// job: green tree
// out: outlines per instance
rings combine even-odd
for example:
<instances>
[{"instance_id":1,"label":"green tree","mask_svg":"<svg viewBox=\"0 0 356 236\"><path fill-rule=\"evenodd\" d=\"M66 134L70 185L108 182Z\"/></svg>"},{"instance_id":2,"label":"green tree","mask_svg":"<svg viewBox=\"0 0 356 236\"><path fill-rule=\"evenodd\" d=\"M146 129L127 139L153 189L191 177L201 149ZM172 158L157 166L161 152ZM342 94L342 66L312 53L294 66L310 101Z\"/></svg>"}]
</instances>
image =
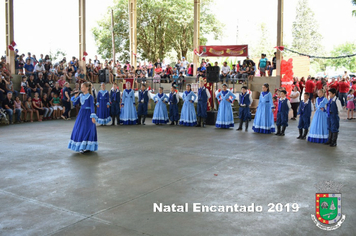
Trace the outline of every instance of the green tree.
<instances>
[{"instance_id":1,"label":"green tree","mask_svg":"<svg viewBox=\"0 0 356 236\"><path fill-rule=\"evenodd\" d=\"M273 44L272 46L271 41L269 38L268 30L266 24L264 22L260 24L260 34L258 44L253 48L256 48L252 50L252 58L260 58L262 53L266 54L268 59L271 60L274 54L273 54L275 50Z\"/></svg>"},{"instance_id":2,"label":"green tree","mask_svg":"<svg viewBox=\"0 0 356 236\"><path fill-rule=\"evenodd\" d=\"M352 15L356 17L356 10L353 10L352 13ZM352 4L356 6L356 0L352 0Z\"/></svg>"},{"instance_id":3,"label":"green tree","mask_svg":"<svg viewBox=\"0 0 356 236\"><path fill-rule=\"evenodd\" d=\"M328 65L329 65L336 68L336 69L345 67L348 71L352 72L356 72L356 58L355 56L353 57L349 57L338 59L332 59L328 60ZM336 46L332 51L330 55L334 57L355 54L356 52L356 44L354 43L347 42L347 43L340 45Z\"/></svg>"},{"instance_id":4,"label":"green tree","mask_svg":"<svg viewBox=\"0 0 356 236\"><path fill-rule=\"evenodd\" d=\"M193 50L194 14L194 2L190 0L137 0L137 45L138 55L143 59L154 61L158 58L164 58L166 54L173 50L177 53L177 57L187 56L188 50ZM127 60L129 57L129 28L128 5L128 0L115 0L113 8L115 25L113 30L115 35L115 48L118 54L120 60ZM222 33L222 25L209 10L214 0L206 0L201 2L200 39L200 45L206 44L206 36L212 32L215 38L219 38ZM98 27L93 28L92 30L98 49L98 53L105 58L112 58L111 31L111 20L108 14L102 20L98 21Z\"/></svg>"},{"instance_id":5,"label":"green tree","mask_svg":"<svg viewBox=\"0 0 356 236\"><path fill-rule=\"evenodd\" d=\"M292 46L293 50L303 53L313 55L323 55L323 48L321 44L322 37L318 30L318 25L314 13L311 9L308 4L308 0L299 0L297 5L296 12L296 17L292 27L292 33L293 39Z\"/></svg>"}]
</instances>

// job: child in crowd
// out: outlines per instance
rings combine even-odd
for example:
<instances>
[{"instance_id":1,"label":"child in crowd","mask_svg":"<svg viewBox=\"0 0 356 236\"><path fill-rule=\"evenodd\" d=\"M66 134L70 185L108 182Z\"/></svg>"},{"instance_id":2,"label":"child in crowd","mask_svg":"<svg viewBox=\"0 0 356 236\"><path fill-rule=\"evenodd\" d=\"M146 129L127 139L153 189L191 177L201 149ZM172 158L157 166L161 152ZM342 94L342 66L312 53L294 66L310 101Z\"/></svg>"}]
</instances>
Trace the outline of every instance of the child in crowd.
<instances>
[{"instance_id":1,"label":"child in crowd","mask_svg":"<svg viewBox=\"0 0 356 236\"><path fill-rule=\"evenodd\" d=\"M219 105L217 117L216 122L216 127L218 128L222 128L229 129L230 127L234 127L234 121L232 108L231 103L232 105L236 97L230 90L227 90L227 84L222 84L223 90L216 95L216 97L219 101Z\"/></svg>"},{"instance_id":2,"label":"child in crowd","mask_svg":"<svg viewBox=\"0 0 356 236\"><path fill-rule=\"evenodd\" d=\"M28 88L27 76L26 78L26 76L22 76L21 88L20 93L21 95L22 93L22 100L25 101L26 101L26 92Z\"/></svg>"},{"instance_id":3,"label":"child in crowd","mask_svg":"<svg viewBox=\"0 0 356 236\"><path fill-rule=\"evenodd\" d=\"M177 84L178 79L179 77L175 71L172 77L173 81L173 83Z\"/></svg>"},{"instance_id":4,"label":"child in crowd","mask_svg":"<svg viewBox=\"0 0 356 236\"><path fill-rule=\"evenodd\" d=\"M275 123L277 120L278 106L278 99L277 95L275 96L273 96L273 104L275 108L273 112L274 120Z\"/></svg>"},{"instance_id":5,"label":"child in crowd","mask_svg":"<svg viewBox=\"0 0 356 236\"><path fill-rule=\"evenodd\" d=\"M32 98L30 97L28 97L26 102L25 103L26 112L25 113L25 117L27 117L27 112L31 113L30 114L30 122L33 122L33 113L35 112L37 115L38 120L39 118L39 114L38 110L35 110L32 105ZM27 121L27 118L26 119Z\"/></svg>"},{"instance_id":6,"label":"child in crowd","mask_svg":"<svg viewBox=\"0 0 356 236\"><path fill-rule=\"evenodd\" d=\"M148 94L148 90L146 90L146 86L145 84L141 84L141 89L139 90L139 94L138 103L139 101L137 113L138 117L138 122L139 126L140 124L145 125L145 120L147 115L148 103L149 99ZM142 118L142 122L141 120Z\"/></svg>"},{"instance_id":7,"label":"child in crowd","mask_svg":"<svg viewBox=\"0 0 356 236\"><path fill-rule=\"evenodd\" d=\"M169 106L170 104L169 111L169 119L171 120L171 124L169 125L174 125L175 121L177 126L178 125L179 115L178 111L179 95L177 91L176 90L176 86L174 85L172 85L171 90L169 97Z\"/></svg>"},{"instance_id":8,"label":"child in crowd","mask_svg":"<svg viewBox=\"0 0 356 236\"><path fill-rule=\"evenodd\" d=\"M288 126L288 118L289 110L291 109L291 105L290 101L286 98L286 93L288 93L284 90L281 90L280 93L281 98L279 100L278 104L277 123L276 121L277 129L277 133L274 135L282 136L286 135L285 134L286 127ZM282 131L281 129L282 126Z\"/></svg>"},{"instance_id":9,"label":"child in crowd","mask_svg":"<svg viewBox=\"0 0 356 236\"><path fill-rule=\"evenodd\" d=\"M168 97L167 95L163 93L163 87L160 87L159 89L159 93L155 95L153 99L156 105L155 106L152 122L153 123L157 125L162 124L167 124L169 121L167 110L166 103L168 103Z\"/></svg>"},{"instance_id":10,"label":"child in crowd","mask_svg":"<svg viewBox=\"0 0 356 236\"><path fill-rule=\"evenodd\" d=\"M14 103L14 107L17 112L19 110L20 112L19 113L20 115L16 117L19 119L17 121L18 123L22 123L22 120L20 119L21 114L23 111L22 107L23 107L19 97L17 96L15 99Z\"/></svg>"},{"instance_id":11,"label":"child in crowd","mask_svg":"<svg viewBox=\"0 0 356 236\"><path fill-rule=\"evenodd\" d=\"M47 120L53 119L52 118L51 116L53 112L53 107L51 107L51 104L46 93L44 93L43 96L42 101L44 112L44 118L42 119Z\"/></svg>"},{"instance_id":12,"label":"child in crowd","mask_svg":"<svg viewBox=\"0 0 356 236\"><path fill-rule=\"evenodd\" d=\"M347 118L348 120L352 120L353 118L353 113L355 108L354 99L354 90L352 89L350 89L347 96L347 110L348 108L347 114ZM351 113L351 117L350 115Z\"/></svg>"},{"instance_id":13,"label":"child in crowd","mask_svg":"<svg viewBox=\"0 0 356 236\"><path fill-rule=\"evenodd\" d=\"M328 139L327 120L327 113L325 112L325 108L328 102L327 98L323 95L326 93L322 90L318 90L317 95L318 93L318 98L316 99L315 104L316 109L310 128L308 139L309 142L322 143L326 143ZM331 134L328 135L331 136Z\"/></svg>"},{"instance_id":14,"label":"child in crowd","mask_svg":"<svg viewBox=\"0 0 356 236\"><path fill-rule=\"evenodd\" d=\"M186 85L186 90L183 94L182 98L184 102L181 110L180 123L180 125L189 126L195 126L197 123L196 114L194 106L194 101L196 100L196 96L192 90L191 92L191 85L189 84Z\"/></svg>"},{"instance_id":15,"label":"child in crowd","mask_svg":"<svg viewBox=\"0 0 356 236\"><path fill-rule=\"evenodd\" d=\"M298 113L300 115L298 127L299 131L299 137L298 135L297 139L306 139L308 132L309 127L310 125L310 121L312 109L312 104L310 100L309 101L310 95L310 94L305 92L304 95L304 100L301 101L299 106ZM304 128L304 132L303 134L303 130Z\"/></svg>"},{"instance_id":16,"label":"child in crowd","mask_svg":"<svg viewBox=\"0 0 356 236\"><path fill-rule=\"evenodd\" d=\"M327 128L329 132L329 137L326 143L324 144L332 146L333 147L337 146L337 141L339 130L339 112L342 111L342 106L340 101L336 96L336 89L333 88L329 90L330 100L327 104L327 111L326 109L327 117Z\"/></svg>"},{"instance_id":17,"label":"child in crowd","mask_svg":"<svg viewBox=\"0 0 356 236\"><path fill-rule=\"evenodd\" d=\"M97 114L98 118L97 121L100 126L106 125L111 121L110 112L110 99L109 92L104 88L106 88L105 83L101 83L101 90L99 90L97 100L96 107L97 105Z\"/></svg>"},{"instance_id":18,"label":"child in crowd","mask_svg":"<svg viewBox=\"0 0 356 236\"><path fill-rule=\"evenodd\" d=\"M246 86L242 86L241 91L241 92L238 98L239 104L239 116L240 122L239 126L237 130L242 130L242 127L244 121L245 123L245 131L248 131L248 124L251 119L250 107L253 101L251 95L248 91Z\"/></svg>"},{"instance_id":19,"label":"child in crowd","mask_svg":"<svg viewBox=\"0 0 356 236\"><path fill-rule=\"evenodd\" d=\"M120 106L121 100L120 91L118 88L116 82L115 84L114 82L113 87L110 92L111 111L112 121L112 125L115 125L115 118L117 119L117 123L119 126L120 122Z\"/></svg>"},{"instance_id":20,"label":"child in crowd","mask_svg":"<svg viewBox=\"0 0 356 236\"><path fill-rule=\"evenodd\" d=\"M179 90L182 90L183 83L185 82L185 78L182 71L181 73L180 71L179 76L177 81L177 85L179 88Z\"/></svg>"},{"instance_id":21,"label":"child in crowd","mask_svg":"<svg viewBox=\"0 0 356 236\"><path fill-rule=\"evenodd\" d=\"M51 101L54 112L53 113L53 118L55 119L59 119L61 117L63 110L62 106L60 104L60 98L59 98L57 93L53 93L53 97L52 101Z\"/></svg>"}]
</instances>

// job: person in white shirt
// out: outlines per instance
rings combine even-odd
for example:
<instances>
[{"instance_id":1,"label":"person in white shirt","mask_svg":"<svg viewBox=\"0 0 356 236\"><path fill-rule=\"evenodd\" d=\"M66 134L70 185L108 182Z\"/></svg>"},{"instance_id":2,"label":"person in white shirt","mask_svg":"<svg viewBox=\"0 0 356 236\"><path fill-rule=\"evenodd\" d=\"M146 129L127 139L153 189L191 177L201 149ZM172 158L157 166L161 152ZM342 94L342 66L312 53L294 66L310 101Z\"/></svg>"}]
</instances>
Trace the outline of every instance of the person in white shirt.
<instances>
[{"instance_id":1,"label":"person in white shirt","mask_svg":"<svg viewBox=\"0 0 356 236\"><path fill-rule=\"evenodd\" d=\"M43 72L41 73L45 74L45 69L43 64L43 60L41 59L39 59L39 63L36 64L34 68L35 79L36 81L38 77L38 73Z\"/></svg>"},{"instance_id":2,"label":"person in white shirt","mask_svg":"<svg viewBox=\"0 0 356 236\"><path fill-rule=\"evenodd\" d=\"M290 101L293 112L293 117L290 119L295 120L296 120L297 115L298 111L298 109L300 101L300 93L297 86L295 84L295 88L294 86L292 93L291 91L290 99L291 97Z\"/></svg>"},{"instance_id":3,"label":"person in white shirt","mask_svg":"<svg viewBox=\"0 0 356 236\"><path fill-rule=\"evenodd\" d=\"M221 67L220 82L224 83L223 82L224 78L226 78L226 82L227 84L230 78L230 68L227 64L227 62L224 62L223 65L222 69Z\"/></svg>"},{"instance_id":4,"label":"person in white shirt","mask_svg":"<svg viewBox=\"0 0 356 236\"><path fill-rule=\"evenodd\" d=\"M186 57L182 57L182 62L180 63L182 63L185 70L184 72L186 76L188 73L189 62L184 58Z\"/></svg>"}]
</instances>

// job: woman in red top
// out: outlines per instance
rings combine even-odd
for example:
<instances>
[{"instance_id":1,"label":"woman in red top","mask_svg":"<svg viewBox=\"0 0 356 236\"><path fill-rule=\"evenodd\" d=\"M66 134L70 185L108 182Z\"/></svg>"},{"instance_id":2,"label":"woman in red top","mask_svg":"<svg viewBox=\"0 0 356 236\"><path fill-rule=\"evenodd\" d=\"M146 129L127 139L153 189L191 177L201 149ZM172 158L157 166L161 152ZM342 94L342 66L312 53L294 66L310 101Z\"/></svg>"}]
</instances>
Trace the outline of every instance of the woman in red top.
<instances>
[{"instance_id":1,"label":"woman in red top","mask_svg":"<svg viewBox=\"0 0 356 236\"><path fill-rule=\"evenodd\" d=\"M41 99L39 97L39 93L36 92L33 99L32 98L32 102L33 108L39 112L39 120L37 121L42 121L42 119L44 112L43 105Z\"/></svg>"}]
</instances>

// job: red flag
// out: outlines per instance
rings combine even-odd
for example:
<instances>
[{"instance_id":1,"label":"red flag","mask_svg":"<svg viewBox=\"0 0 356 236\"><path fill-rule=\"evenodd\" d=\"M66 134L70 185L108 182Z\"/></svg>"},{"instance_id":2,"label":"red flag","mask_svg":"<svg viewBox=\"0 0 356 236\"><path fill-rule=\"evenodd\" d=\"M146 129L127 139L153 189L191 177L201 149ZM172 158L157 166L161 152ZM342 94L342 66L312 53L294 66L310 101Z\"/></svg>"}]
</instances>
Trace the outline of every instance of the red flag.
<instances>
[{"instance_id":1,"label":"red flag","mask_svg":"<svg viewBox=\"0 0 356 236\"><path fill-rule=\"evenodd\" d=\"M14 51L14 49L12 45L10 45L8 46L9 50Z\"/></svg>"},{"instance_id":2,"label":"red flag","mask_svg":"<svg viewBox=\"0 0 356 236\"><path fill-rule=\"evenodd\" d=\"M84 61L85 61L85 56L81 59Z\"/></svg>"},{"instance_id":3,"label":"red flag","mask_svg":"<svg viewBox=\"0 0 356 236\"><path fill-rule=\"evenodd\" d=\"M15 48L16 44L13 40L11 44L13 48L14 46Z\"/></svg>"},{"instance_id":4,"label":"red flag","mask_svg":"<svg viewBox=\"0 0 356 236\"><path fill-rule=\"evenodd\" d=\"M87 52L84 52L83 54L84 56L88 56Z\"/></svg>"}]
</instances>

